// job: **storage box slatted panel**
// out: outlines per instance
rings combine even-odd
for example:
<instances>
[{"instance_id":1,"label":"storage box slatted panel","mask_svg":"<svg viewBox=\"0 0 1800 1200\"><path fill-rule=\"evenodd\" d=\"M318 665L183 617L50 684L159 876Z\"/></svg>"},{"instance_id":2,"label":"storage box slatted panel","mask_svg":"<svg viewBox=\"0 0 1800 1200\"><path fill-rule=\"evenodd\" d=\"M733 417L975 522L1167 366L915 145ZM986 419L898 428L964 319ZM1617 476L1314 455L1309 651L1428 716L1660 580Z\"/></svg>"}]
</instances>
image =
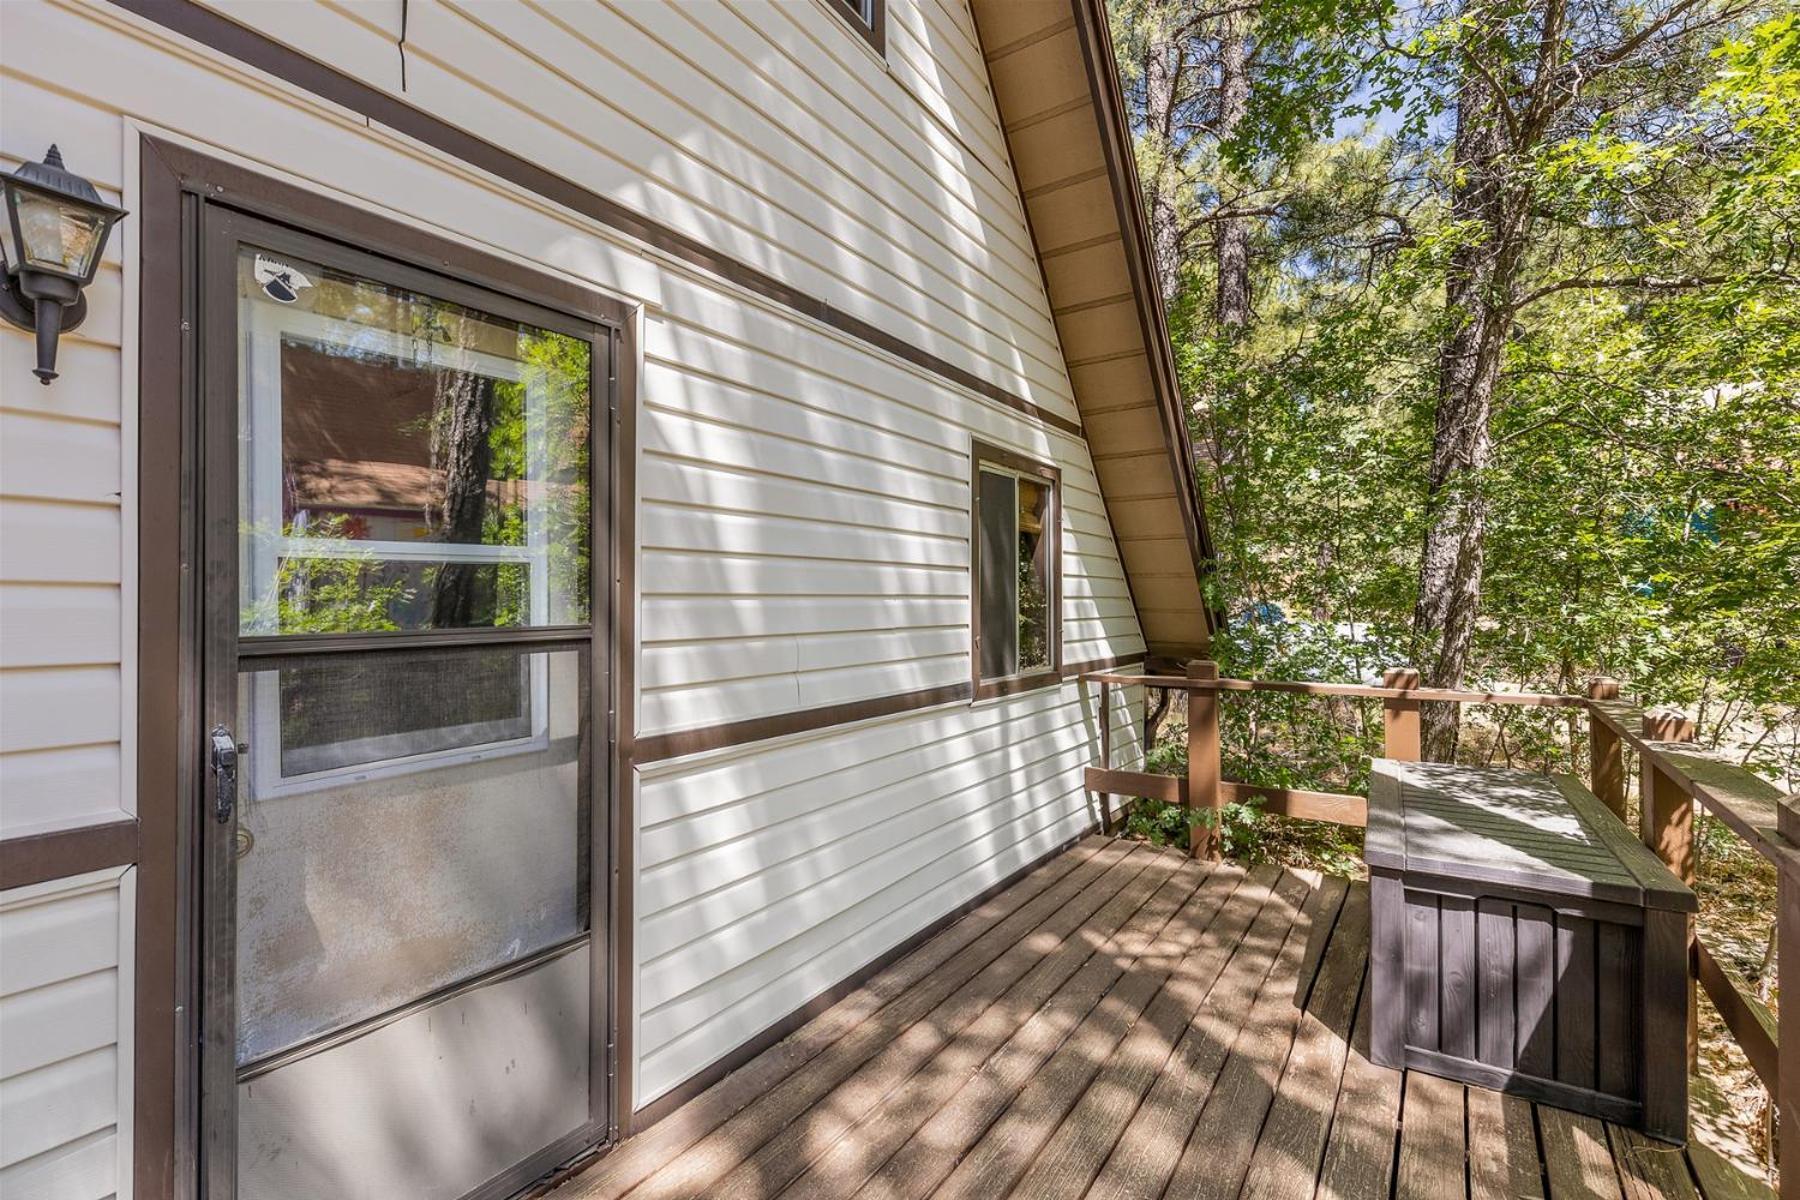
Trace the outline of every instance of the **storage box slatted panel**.
<instances>
[{"instance_id":1,"label":"storage box slatted panel","mask_svg":"<svg viewBox=\"0 0 1800 1200\"><path fill-rule=\"evenodd\" d=\"M1376 1020L1372 1048L1377 1061L1457 1078L1634 1125L1673 1141L1685 1136L1686 946L1694 896L1575 780L1513 771L1377 760L1372 780L1367 851L1374 904L1372 967Z\"/></svg>"}]
</instances>

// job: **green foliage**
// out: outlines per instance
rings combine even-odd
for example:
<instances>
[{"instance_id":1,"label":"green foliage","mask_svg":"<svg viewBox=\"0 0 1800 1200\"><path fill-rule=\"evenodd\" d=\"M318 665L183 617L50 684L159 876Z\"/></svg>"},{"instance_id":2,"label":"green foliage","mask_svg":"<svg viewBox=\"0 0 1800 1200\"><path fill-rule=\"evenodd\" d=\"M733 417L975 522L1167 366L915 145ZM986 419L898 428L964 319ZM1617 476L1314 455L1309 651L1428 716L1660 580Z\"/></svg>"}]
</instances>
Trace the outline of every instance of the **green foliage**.
<instances>
[{"instance_id":1,"label":"green foliage","mask_svg":"<svg viewBox=\"0 0 1800 1200\"><path fill-rule=\"evenodd\" d=\"M1530 196L1530 226L1491 420L1492 464L1469 482L1488 504L1485 570L1469 683L1574 691L1592 674L1615 675L1647 703L1680 703L1700 719L1701 737L1792 786L1800 782L1800 393L1800 14L1783 5L1702 0L1698 5L1606 3L1567 9L1554 52L1567 65L1625 49L1533 130L1509 131L1523 149L1502 163L1503 184ZM1364 680L1422 653L1412 630L1451 252L1487 236L1479 222L1451 219L1454 101L1472 61L1507 88L1521 113L1540 75L1547 0L1439 0L1401 7L1381 0L1264 0L1254 8L1255 64L1248 117L1228 141L1140 145L1140 158L1184 154L1173 212L1200 220L1230 199L1233 180L1253 180L1253 322L1244 331L1211 324L1215 264L1205 239L1186 244L1170 323L1219 559L1213 598L1233 619L1214 651L1227 675ZM1236 694L1221 708L1226 777L1273 785L1359 791L1381 731L1373 705ZM1474 712L1460 752L1469 759L1568 769L1585 761L1581 730L1554 711ZM1134 79L1168 31L1211 18L1183 0L1115 0Z\"/></svg>"},{"instance_id":2,"label":"green foliage","mask_svg":"<svg viewBox=\"0 0 1800 1200\"><path fill-rule=\"evenodd\" d=\"M274 590L277 610L277 629L283 633L353 633L395 630L398 626L391 615L395 607L410 600L413 591L404 578L394 578L386 562L369 553L350 557L328 558L284 558L277 566ZM336 514L312 521L308 536L331 539L344 538L350 518Z\"/></svg>"},{"instance_id":3,"label":"green foliage","mask_svg":"<svg viewBox=\"0 0 1800 1200\"><path fill-rule=\"evenodd\" d=\"M1190 845L1187 812L1182 806L1161 801L1144 799L1137 802L1132 808L1125 827L1126 834L1160 846L1173 846L1185 849Z\"/></svg>"}]
</instances>

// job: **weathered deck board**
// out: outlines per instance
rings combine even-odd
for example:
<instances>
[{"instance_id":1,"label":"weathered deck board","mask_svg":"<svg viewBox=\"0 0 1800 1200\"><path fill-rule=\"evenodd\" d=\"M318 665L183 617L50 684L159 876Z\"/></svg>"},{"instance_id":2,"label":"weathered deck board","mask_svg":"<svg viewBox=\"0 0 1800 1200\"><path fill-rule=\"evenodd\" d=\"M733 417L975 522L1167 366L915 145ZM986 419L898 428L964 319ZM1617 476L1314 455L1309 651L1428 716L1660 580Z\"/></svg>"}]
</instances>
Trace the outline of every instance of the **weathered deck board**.
<instances>
[{"instance_id":1,"label":"weathered deck board","mask_svg":"<svg viewBox=\"0 0 1800 1200\"><path fill-rule=\"evenodd\" d=\"M1169 1186L1168 1196L1224 1200L1239 1193L1258 1144L1258 1135L1275 1097L1276 1085L1293 1045L1308 984L1300 972L1309 945L1329 934L1346 890L1343 880L1327 879L1313 891L1256 996L1248 1021L1238 1035Z\"/></svg>"},{"instance_id":2,"label":"weathered deck board","mask_svg":"<svg viewBox=\"0 0 1800 1200\"><path fill-rule=\"evenodd\" d=\"M1403 1081L1402 1072L1373 1062L1369 1056L1372 997L1365 977L1316 1192L1318 1200L1386 1200L1389 1192Z\"/></svg>"},{"instance_id":3,"label":"weathered deck board","mask_svg":"<svg viewBox=\"0 0 1800 1200\"><path fill-rule=\"evenodd\" d=\"M1279 878L1277 870L1265 867L1251 873L1228 909L1209 931L1208 937L1182 962L1138 1024L1060 1126L1016 1191L1049 1199L1084 1195L1140 1104L1163 1069L1177 1041L1203 1003L1237 945Z\"/></svg>"},{"instance_id":4,"label":"weathered deck board","mask_svg":"<svg viewBox=\"0 0 1800 1200\"><path fill-rule=\"evenodd\" d=\"M1613 1158L1604 1125L1592 1117L1545 1107L1538 1110L1539 1125L1551 1200L1616 1200L1623 1195L1617 1165Z\"/></svg>"},{"instance_id":5,"label":"weathered deck board","mask_svg":"<svg viewBox=\"0 0 1800 1200\"><path fill-rule=\"evenodd\" d=\"M1141 850L1115 853L1109 848L1095 857L1104 874L1068 898L1055 889L1050 901L1065 901L1035 929L964 982L933 980L888 1006L667 1165L658 1170L631 1193L635 1200L665 1200L705 1196L711 1185L815 1107L865 1063L880 1056L910 1052L914 1043L907 1038L916 1028L926 1040L980 1002L982 1007L1070 935L1082 934L1089 917L1118 909L1107 904L1138 877L1154 857Z\"/></svg>"},{"instance_id":6,"label":"weathered deck board","mask_svg":"<svg viewBox=\"0 0 1800 1200\"><path fill-rule=\"evenodd\" d=\"M926 983L943 984L980 969L1022 938L1040 920L1077 892L1100 870L1099 852L1112 846L1107 839L1092 836L998 894L822 1014L648 1130L611 1152L559 1190L559 1200L615 1200L875 1015L885 1006Z\"/></svg>"},{"instance_id":7,"label":"weathered deck board","mask_svg":"<svg viewBox=\"0 0 1800 1200\"><path fill-rule=\"evenodd\" d=\"M797 1120L791 1121L752 1156L703 1193L708 1200L751 1200L780 1191L900 1087L935 1059L948 1057L952 1069L966 1051L971 1061L963 1071L980 1065L999 1044L1004 1029L1017 1026L1055 995L1099 996L1143 948L1149 948L1205 877L1166 856L1154 855L1146 868L1099 912L999 997L973 987L940 1007L931 1019L917 1024Z\"/></svg>"},{"instance_id":8,"label":"weathered deck board","mask_svg":"<svg viewBox=\"0 0 1800 1200\"><path fill-rule=\"evenodd\" d=\"M891 1160L866 1193L880 1196L927 1195L953 1170L962 1153L998 1118L1012 1098L1029 1081L1030 1073L1019 1070L1025 1063L1003 1057L993 1070L982 1072L963 1089L914 1142ZM1240 886L1195 955L1177 973L1177 986L1190 985L1185 1012L1172 1014L1164 1035L1167 1043L1173 1044L1224 966L1242 944L1245 930L1274 897L1281 873L1269 867L1253 871ZM1120 1125L1134 1112L1143 1091L1162 1073L1160 1060L1129 1101L1120 1093L1121 1104L1130 1103ZM1106 1089L1089 1088L1088 1096L1108 1094ZM1048 1056L1048 1048L1035 1061Z\"/></svg>"},{"instance_id":9,"label":"weathered deck board","mask_svg":"<svg viewBox=\"0 0 1800 1200\"><path fill-rule=\"evenodd\" d=\"M1209 867L1171 851L1093 838L1013 885L825 1011L815 1020L553 1193L554 1200L668 1197L910 1198L1251 1197L1261 1200L1386 1200L1387 1196L1488 1200L1752 1200L1759 1185L1722 1191L1695 1156L1618 1127L1458 1083L1377 1066L1368 1060L1368 887L1267 868Z\"/></svg>"},{"instance_id":10,"label":"weathered deck board","mask_svg":"<svg viewBox=\"0 0 1800 1200\"><path fill-rule=\"evenodd\" d=\"M1465 1194L1465 1088L1456 1082L1410 1070L1405 1081L1400 1134L1400 1149L1395 1186L1395 1200L1436 1200Z\"/></svg>"},{"instance_id":11,"label":"weathered deck board","mask_svg":"<svg viewBox=\"0 0 1800 1200\"><path fill-rule=\"evenodd\" d=\"M1368 890L1357 888L1346 897L1299 1022L1299 1027L1272 1105L1257 1141L1241 1194L1247 1200L1304 1200L1311 1195L1323 1156L1346 1061L1352 1022L1368 955L1370 915Z\"/></svg>"},{"instance_id":12,"label":"weathered deck board","mask_svg":"<svg viewBox=\"0 0 1800 1200\"><path fill-rule=\"evenodd\" d=\"M999 1052L1016 1046L1025 1059L1011 1073L1023 1082L1035 1074L1036 1067L1098 1001L1102 994L1163 944L1178 945L1199 936L1235 884L1234 872L1209 872L1197 863L1183 864L1153 903L1142 908L1129 926L1088 958L1078 977L1048 994L1032 994L1015 1007L994 1006L921 1072L915 1084L882 1105L829 1149L785 1194L789 1198L850 1196L943 1106L954 1090Z\"/></svg>"},{"instance_id":13,"label":"weathered deck board","mask_svg":"<svg viewBox=\"0 0 1800 1200\"><path fill-rule=\"evenodd\" d=\"M1247 1019L1254 996L1312 889L1290 873L1284 873L1274 892L1232 956L1224 975L1185 1031L1158 1078L1111 1153L1088 1195L1109 1200L1162 1194L1182 1154L1241 1025Z\"/></svg>"},{"instance_id":14,"label":"weathered deck board","mask_svg":"<svg viewBox=\"0 0 1800 1200\"><path fill-rule=\"evenodd\" d=\"M1466 1089L1469 1154L1470 1200L1542 1200L1544 1194L1541 1165L1531 1104L1514 1096L1506 1096L1481 1088Z\"/></svg>"}]
</instances>

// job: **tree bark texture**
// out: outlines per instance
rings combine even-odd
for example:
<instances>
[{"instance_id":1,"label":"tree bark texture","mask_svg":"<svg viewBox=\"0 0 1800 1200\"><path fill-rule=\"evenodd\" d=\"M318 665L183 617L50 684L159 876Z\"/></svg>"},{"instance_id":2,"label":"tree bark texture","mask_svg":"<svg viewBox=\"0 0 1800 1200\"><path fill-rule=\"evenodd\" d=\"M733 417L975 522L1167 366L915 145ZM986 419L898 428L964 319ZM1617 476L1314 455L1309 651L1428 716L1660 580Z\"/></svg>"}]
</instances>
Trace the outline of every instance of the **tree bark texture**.
<instances>
[{"instance_id":1,"label":"tree bark texture","mask_svg":"<svg viewBox=\"0 0 1800 1200\"><path fill-rule=\"evenodd\" d=\"M1165 306L1173 302L1179 287L1181 253L1179 219L1176 205L1174 132L1183 49L1175 37L1150 38L1143 59L1145 106L1145 130L1150 139L1151 159L1147 191L1149 201L1147 219L1149 223L1159 286ZM1157 28L1166 28L1166 22L1159 21Z\"/></svg>"},{"instance_id":2,"label":"tree bark texture","mask_svg":"<svg viewBox=\"0 0 1800 1200\"><path fill-rule=\"evenodd\" d=\"M441 474L443 489L437 511L427 514L433 521L432 539L443 542L469 544L482 542L492 458L491 431L494 394L493 380L468 372L448 371L438 374L431 446L433 465ZM465 627L475 623L483 606L491 607L493 597L483 595L481 564L446 563L440 567L433 587L430 623L433 628Z\"/></svg>"},{"instance_id":3,"label":"tree bark texture","mask_svg":"<svg viewBox=\"0 0 1800 1200\"><path fill-rule=\"evenodd\" d=\"M1222 217L1216 224L1217 287L1215 301L1215 318L1221 330L1234 333L1249 325L1251 314L1250 260L1250 226L1248 217ZM1250 89L1247 39L1248 13L1232 10L1219 15L1218 100L1218 135L1221 143L1231 140L1248 111ZM1222 197L1225 205L1233 202Z\"/></svg>"},{"instance_id":4,"label":"tree bark texture","mask_svg":"<svg viewBox=\"0 0 1800 1200\"><path fill-rule=\"evenodd\" d=\"M1488 510L1481 476L1493 457L1490 420L1511 321L1519 263L1528 233L1529 191L1508 167L1513 153L1501 97L1488 76L1470 67L1462 79L1457 103L1452 217L1476 231L1451 254L1446 285L1446 328L1439 356L1434 429L1426 502L1427 519L1414 620L1415 649L1426 686L1456 688L1464 682L1480 607ZM1458 735L1457 705L1427 704L1422 711L1422 749L1427 760L1446 761L1454 757Z\"/></svg>"}]
</instances>

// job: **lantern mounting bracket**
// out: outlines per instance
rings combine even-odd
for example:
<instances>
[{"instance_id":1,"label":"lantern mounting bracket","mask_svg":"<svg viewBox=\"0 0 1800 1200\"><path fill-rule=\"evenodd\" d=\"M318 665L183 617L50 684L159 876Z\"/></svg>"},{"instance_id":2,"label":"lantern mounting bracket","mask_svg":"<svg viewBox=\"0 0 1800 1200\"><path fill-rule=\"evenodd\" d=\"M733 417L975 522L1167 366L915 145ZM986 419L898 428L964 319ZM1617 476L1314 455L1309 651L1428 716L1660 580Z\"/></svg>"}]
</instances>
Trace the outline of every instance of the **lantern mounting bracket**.
<instances>
[{"instance_id":1,"label":"lantern mounting bracket","mask_svg":"<svg viewBox=\"0 0 1800 1200\"><path fill-rule=\"evenodd\" d=\"M17 291L13 277L7 269L3 255L0 255L0 317L22 328L34 329L36 324L35 305ZM60 331L67 332L79 327L86 318L88 310L87 298L84 292L71 304L65 306L61 315Z\"/></svg>"}]
</instances>

